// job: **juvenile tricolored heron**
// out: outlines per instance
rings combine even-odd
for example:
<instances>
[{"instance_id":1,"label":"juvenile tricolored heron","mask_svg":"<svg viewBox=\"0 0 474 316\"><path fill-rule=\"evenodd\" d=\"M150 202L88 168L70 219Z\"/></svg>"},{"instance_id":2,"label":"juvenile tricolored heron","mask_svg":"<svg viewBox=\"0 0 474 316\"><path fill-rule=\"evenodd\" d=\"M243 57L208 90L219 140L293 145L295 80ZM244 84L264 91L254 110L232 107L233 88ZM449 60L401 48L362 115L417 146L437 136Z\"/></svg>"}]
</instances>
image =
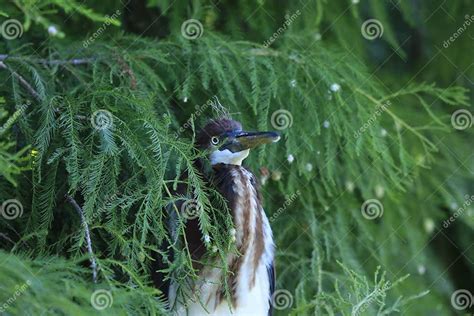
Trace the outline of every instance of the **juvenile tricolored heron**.
<instances>
[{"instance_id":1,"label":"juvenile tricolored heron","mask_svg":"<svg viewBox=\"0 0 474 316\"><path fill-rule=\"evenodd\" d=\"M230 296L224 295L222 270L215 267L199 267L199 280L190 283L190 293L199 293L197 301L182 301L177 294L177 284L170 284L169 297L176 314L194 316L201 315L266 316L272 314L271 298L274 290L275 275L274 270L274 246L271 228L264 211L256 177L241 164L248 155L251 149L261 145L278 141L280 137L276 132L243 132L240 122L225 118L210 121L201 131L196 138L197 149L209 151L209 160L212 167L211 183L227 201L232 214L235 231L235 242L239 254L229 254L226 261L231 274L229 280ZM195 260L199 260L205 251L197 220L187 222L186 229L189 250Z\"/></svg>"}]
</instances>

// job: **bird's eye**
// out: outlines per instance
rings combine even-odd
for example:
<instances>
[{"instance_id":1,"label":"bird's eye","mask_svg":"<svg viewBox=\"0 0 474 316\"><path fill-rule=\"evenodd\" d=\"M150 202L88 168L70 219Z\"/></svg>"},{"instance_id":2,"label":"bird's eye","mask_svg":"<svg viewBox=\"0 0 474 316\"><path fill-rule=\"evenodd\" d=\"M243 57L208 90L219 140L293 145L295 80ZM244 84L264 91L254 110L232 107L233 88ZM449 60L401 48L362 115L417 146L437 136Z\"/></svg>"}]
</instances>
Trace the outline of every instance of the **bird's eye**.
<instances>
[{"instance_id":1,"label":"bird's eye","mask_svg":"<svg viewBox=\"0 0 474 316\"><path fill-rule=\"evenodd\" d=\"M211 143L214 145L217 145L219 142L219 138L215 136L214 135L211 139Z\"/></svg>"}]
</instances>

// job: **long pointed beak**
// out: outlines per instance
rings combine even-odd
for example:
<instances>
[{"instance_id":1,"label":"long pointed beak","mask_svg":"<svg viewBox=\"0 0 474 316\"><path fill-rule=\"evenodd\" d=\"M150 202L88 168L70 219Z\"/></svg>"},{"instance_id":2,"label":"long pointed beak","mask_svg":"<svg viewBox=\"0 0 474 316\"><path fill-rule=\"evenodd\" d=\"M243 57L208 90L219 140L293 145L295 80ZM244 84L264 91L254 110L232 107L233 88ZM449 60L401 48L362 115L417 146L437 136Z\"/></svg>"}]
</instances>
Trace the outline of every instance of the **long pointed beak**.
<instances>
[{"instance_id":1,"label":"long pointed beak","mask_svg":"<svg viewBox=\"0 0 474 316\"><path fill-rule=\"evenodd\" d=\"M226 148L233 152L236 152L257 147L266 144L276 142L280 139L280 135L276 132L269 131L263 132L248 132L242 131L234 134L234 138L229 142L223 146L225 150Z\"/></svg>"}]
</instances>

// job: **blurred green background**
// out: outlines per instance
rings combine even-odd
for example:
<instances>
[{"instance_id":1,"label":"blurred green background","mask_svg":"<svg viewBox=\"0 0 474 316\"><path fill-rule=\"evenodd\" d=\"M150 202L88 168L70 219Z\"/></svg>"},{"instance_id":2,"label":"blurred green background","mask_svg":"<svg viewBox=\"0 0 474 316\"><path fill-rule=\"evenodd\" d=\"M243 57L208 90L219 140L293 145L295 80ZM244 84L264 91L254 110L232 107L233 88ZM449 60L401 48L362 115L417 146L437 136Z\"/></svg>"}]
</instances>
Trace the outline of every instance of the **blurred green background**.
<instances>
[{"instance_id":1,"label":"blurred green background","mask_svg":"<svg viewBox=\"0 0 474 316\"><path fill-rule=\"evenodd\" d=\"M409 0L215 1L124 0L120 1L0 0L0 199L2 213L0 219L0 313L7 315L170 315L165 294L153 286L150 275L157 260L169 267L164 274L172 278L193 271L185 249L170 263L168 249L162 248L169 236L165 206L179 198L169 193L184 170L197 172L192 163L199 155L192 146L195 129L218 115L209 104L217 98L246 129L280 130L283 141L255 152L245 161L261 181L264 204L277 244L277 294L274 304L278 315L462 315L474 312L474 183L472 91L474 80L474 4L472 0L434 1ZM213 246L221 255L229 251L228 214L210 202L213 193L197 174L187 180L206 209L199 217L203 232L211 236ZM98 266L98 282L94 284L85 232L90 231L94 258ZM73 197L85 212L83 220L64 196ZM102 293L106 301L93 302Z\"/></svg>"}]
</instances>

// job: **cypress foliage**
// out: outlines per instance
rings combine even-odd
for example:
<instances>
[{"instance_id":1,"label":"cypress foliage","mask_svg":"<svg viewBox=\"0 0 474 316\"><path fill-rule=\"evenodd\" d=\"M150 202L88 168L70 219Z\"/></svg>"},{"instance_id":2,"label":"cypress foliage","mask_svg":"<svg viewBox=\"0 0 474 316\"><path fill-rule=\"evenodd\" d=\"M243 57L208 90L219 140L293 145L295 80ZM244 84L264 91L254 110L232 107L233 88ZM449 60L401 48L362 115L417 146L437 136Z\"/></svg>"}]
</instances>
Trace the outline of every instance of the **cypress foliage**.
<instances>
[{"instance_id":1,"label":"cypress foliage","mask_svg":"<svg viewBox=\"0 0 474 316\"><path fill-rule=\"evenodd\" d=\"M472 288L474 254L471 250L474 224L472 213L472 129L453 121L455 110L469 112L473 73L469 34L460 34L456 42L448 42L474 8L469 1L456 0L449 7L440 3L409 1L291 1L281 4L271 1L212 1L170 2L161 0L88 2L45 0L32 4L25 0L1 1L0 17L3 39L0 45L0 198L3 204L0 225L0 312L10 314L90 315L98 310L111 315L168 315L166 295L153 286L150 273L157 260L163 264L165 278L184 283L184 276L195 276L184 233L185 218L179 217L175 237L167 225L170 204L191 197L199 207L198 218L208 251L218 256L224 269L226 252L235 251L231 237L232 221L223 198L207 184L192 162L205 155L192 147L197 127L219 114L219 102L248 129L280 130L283 139L276 145L263 148L246 160L252 170L262 178L264 203L277 242L277 315L446 315L456 311L451 302L453 291ZM360 28L371 17L383 26L383 35L373 39ZM183 182L190 188L186 196L176 195L175 188ZM11 20L17 21L13 35L4 25ZM97 266L97 278L90 263Z\"/></svg>"}]
</instances>

